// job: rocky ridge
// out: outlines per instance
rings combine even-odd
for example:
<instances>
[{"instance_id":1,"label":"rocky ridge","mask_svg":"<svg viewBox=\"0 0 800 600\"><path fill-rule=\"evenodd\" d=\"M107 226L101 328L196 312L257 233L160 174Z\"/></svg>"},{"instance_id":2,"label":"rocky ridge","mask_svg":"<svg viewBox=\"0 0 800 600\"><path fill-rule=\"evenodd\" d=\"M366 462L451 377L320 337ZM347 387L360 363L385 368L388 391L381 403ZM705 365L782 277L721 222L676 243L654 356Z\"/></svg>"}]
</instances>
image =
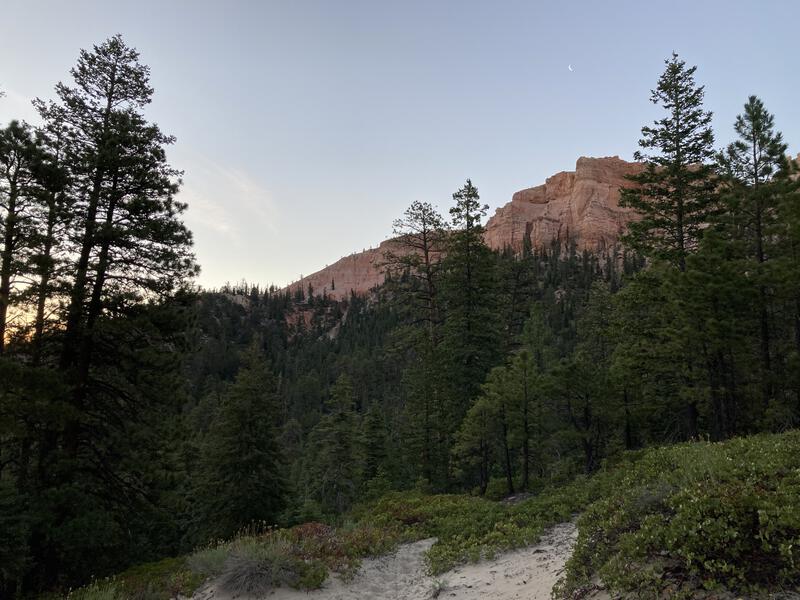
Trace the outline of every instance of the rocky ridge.
<instances>
[{"instance_id":1,"label":"rocky ridge","mask_svg":"<svg viewBox=\"0 0 800 600\"><path fill-rule=\"evenodd\" d=\"M641 171L643 166L614 157L597 158L580 157L574 171L561 172L548 178L542 185L522 190L514 194L510 202L497 210L485 225L485 239L490 248L501 249L508 246L518 250L523 247L525 236L530 239L532 247L546 246L553 240L574 241L579 249L605 250L615 243L630 221L637 217L633 211L619 206L619 188L631 184L624 177ZM387 250L397 250L397 244L390 239L377 247L347 256L329 266L288 285L289 289L293 291L300 287L306 292L310 284L316 294L326 293L330 298L341 299L352 293L365 293L384 281L384 255Z\"/></svg>"},{"instance_id":2,"label":"rocky ridge","mask_svg":"<svg viewBox=\"0 0 800 600\"><path fill-rule=\"evenodd\" d=\"M518 250L522 248L526 236L533 247L547 246L552 240L574 240L578 247L593 250L603 250L617 241L629 222L637 216L632 209L619 207L620 188L632 184L624 177L641 172L641 164L627 162L615 156L603 158L578 158L575 171L561 172L548 178L544 184L516 192L509 203L497 209L486 225L485 239L490 248L499 249L508 246Z\"/></svg>"}]
</instances>

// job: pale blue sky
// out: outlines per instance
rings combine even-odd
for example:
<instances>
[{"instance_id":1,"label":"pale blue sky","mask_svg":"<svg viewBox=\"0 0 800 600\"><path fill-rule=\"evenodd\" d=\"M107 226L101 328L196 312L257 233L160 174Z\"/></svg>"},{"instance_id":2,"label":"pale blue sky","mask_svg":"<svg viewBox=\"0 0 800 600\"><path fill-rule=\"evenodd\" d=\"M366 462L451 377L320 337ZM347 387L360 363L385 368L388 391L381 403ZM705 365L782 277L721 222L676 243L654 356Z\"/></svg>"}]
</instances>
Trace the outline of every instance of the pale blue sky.
<instances>
[{"instance_id":1,"label":"pale blue sky","mask_svg":"<svg viewBox=\"0 0 800 600\"><path fill-rule=\"evenodd\" d=\"M119 31L151 67L156 96L146 114L179 140L169 153L173 165L186 171L183 199L191 205L186 220L195 233L202 285L212 286L245 278L251 282L284 284L356 250L378 244L390 233L391 223L414 199L429 201L446 210L452 193L470 176L492 210L508 201L513 191L538 184L556 171L573 169L578 156L633 155L641 126L658 115L647 98L673 49L698 68L697 79L707 86L707 107L714 111L718 145L730 141L733 119L750 93L762 97L795 152L800 152L799 14L796 1L578 1L566 2L348 1L344 0L265 2L162 0L137 2L4 0L0 13L0 87L8 93L0 102L0 123L18 116L35 121L28 103L33 96L50 97L56 80L66 80L79 51Z\"/></svg>"}]
</instances>

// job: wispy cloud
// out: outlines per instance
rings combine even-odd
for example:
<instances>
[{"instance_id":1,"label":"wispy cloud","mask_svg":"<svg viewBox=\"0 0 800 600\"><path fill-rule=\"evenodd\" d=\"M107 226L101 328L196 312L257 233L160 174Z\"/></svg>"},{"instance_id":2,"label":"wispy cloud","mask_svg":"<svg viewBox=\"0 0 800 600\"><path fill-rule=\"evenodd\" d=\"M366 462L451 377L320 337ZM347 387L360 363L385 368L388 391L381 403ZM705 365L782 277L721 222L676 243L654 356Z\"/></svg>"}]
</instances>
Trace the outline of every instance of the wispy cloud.
<instances>
[{"instance_id":1,"label":"wispy cloud","mask_svg":"<svg viewBox=\"0 0 800 600\"><path fill-rule=\"evenodd\" d=\"M185 169L184 184L180 195L181 200L189 204L188 218L196 223L237 242L244 227L248 229L255 225L260 228L275 233L276 207L270 192L255 178L244 170L217 163L203 155L191 155L180 166Z\"/></svg>"}]
</instances>

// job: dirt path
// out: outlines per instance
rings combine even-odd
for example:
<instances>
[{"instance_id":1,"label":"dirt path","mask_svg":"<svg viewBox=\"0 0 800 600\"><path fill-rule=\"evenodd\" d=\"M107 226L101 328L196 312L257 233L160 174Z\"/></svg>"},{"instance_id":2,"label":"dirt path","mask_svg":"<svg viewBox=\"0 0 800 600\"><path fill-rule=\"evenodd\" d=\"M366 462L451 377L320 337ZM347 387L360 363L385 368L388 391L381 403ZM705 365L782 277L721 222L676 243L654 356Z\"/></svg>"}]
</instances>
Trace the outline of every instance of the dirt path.
<instances>
[{"instance_id":1,"label":"dirt path","mask_svg":"<svg viewBox=\"0 0 800 600\"><path fill-rule=\"evenodd\" d=\"M322 589L308 592L285 589L275 590L263 598L274 600L424 600L434 597L459 600L549 600L552 587L560 575L575 542L576 530L573 524L565 523L548 530L537 545L499 555L493 560L486 560L476 564L463 565L451 571L434 578L425 575L424 554L436 540L429 539L401 546L393 553L379 558L365 560L359 572L351 582L344 583L334 576L328 579ZM212 584L194 595L192 600L233 600L233 596L219 590Z\"/></svg>"},{"instance_id":2,"label":"dirt path","mask_svg":"<svg viewBox=\"0 0 800 600\"><path fill-rule=\"evenodd\" d=\"M545 533L537 545L497 556L494 560L461 566L443 575L440 579L447 584L439 597L463 600L491 599L504 600L520 599L531 600L549 600L551 590L563 571L565 562L570 556L577 534L575 526L569 523L556 526Z\"/></svg>"}]
</instances>

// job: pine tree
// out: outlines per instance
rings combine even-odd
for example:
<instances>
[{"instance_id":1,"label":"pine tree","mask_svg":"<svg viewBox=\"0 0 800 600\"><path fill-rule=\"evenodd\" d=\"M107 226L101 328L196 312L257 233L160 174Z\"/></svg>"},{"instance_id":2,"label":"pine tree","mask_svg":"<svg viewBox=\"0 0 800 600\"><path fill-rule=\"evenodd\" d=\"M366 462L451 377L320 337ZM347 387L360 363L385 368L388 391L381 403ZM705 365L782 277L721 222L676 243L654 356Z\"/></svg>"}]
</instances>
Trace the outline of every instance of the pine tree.
<instances>
[{"instance_id":1,"label":"pine tree","mask_svg":"<svg viewBox=\"0 0 800 600\"><path fill-rule=\"evenodd\" d=\"M779 197L776 233L776 256L772 262L771 272L776 294L785 310L783 346L786 357L786 377L787 399L800 399L800 166L799 161L788 161L787 167L780 179L780 189L776 192ZM795 427L800 420L800 411L794 402L794 408L784 420L781 428Z\"/></svg>"},{"instance_id":2,"label":"pine tree","mask_svg":"<svg viewBox=\"0 0 800 600\"><path fill-rule=\"evenodd\" d=\"M138 61L138 54L117 36L89 51L82 51L73 72L74 87L58 84L56 103L35 102L45 124L25 145L36 157L26 169L25 211L15 214L11 282L18 272L26 277L26 285L16 287L21 304L33 322L18 335L18 351L0 388L0 414L13 420L17 486L20 490L37 489L26 509L30 572L13 574L17 582L35 589L58 583L74 584L90 572L100 575L157 549L163 538L149 540L142 533L148 520L157 519L165 531L174 525L163 520L163 475L171 456L166 447L172 442L151 435L176 414L182 397L179 361L185 348L186 309L191 303L187 282L197 271L191 252L191 236L179 218L186 206L174 200L180 173L168 166L164 147L173 141L140 114L153 92L148 83L149 69ZM105 539L102 553L97 550L99 536Z\"/></svg>"},{"instance_id":3,"label":"pine tree","mask_svg":"<svg viewBox=\"0 0 800 600\"><path fill-rule=\"evenodd\" d=\"M782 134L775 131L774 118L766 109L762 101L755 96L750 96L744 107L744 112L737 116L734 128L740 138L731 143L717 158L724 178L725 186L723 197L726 202L726 213L723 224L737 229L729 234L745 240L747 256L755 265L742 265L742 270L753 273L758 280L759 300L760 344L764 405L768 404L774 393L770 308L771 300L765 264L770 254L770 239L774 238L778 212L780 179L773 184L773 178L787 167L785 154L788 146L783 141Z\"/></svg>"},{"instance_id":4,"label":"pine tree","mask_svg":"<svg viewBox=\"0 0 800 600\"><path fill-rule=\"evenodd\" d=\"M2 250L0 254L0 356L4 353L7 335L9 309L15 300L12 296L19 278L28 273L30 256L32 251L34 225L32 221L36 208L39 183L37 173L39 165L47 159L28 125L13 120L9 126L0 131L0 242Z\"/></svg>"},{"instance_id":5,"label":"pine tree","mask_svg":"<svg viewBox=\"0 0 800 600\"><path fill-rule=\"evenodd\" d=\"M497 307L497 286L494 256L483 240L481 220L488 210L488 205L480 205L478 191L468 179L466 184L453 195L456 204L450 209L454 230L449 236L444 266L445 276L442 288L445 310L444 335L444 350L450 362L447 375L452 397L452 421L456 423L462 418L472 401L477 397L480 387L489 371L498 361L500 332Z\"/></svg>"},{"instance_id":6,"label":"pine tree","mask_svg":"<svg viewBox=\"0 0 800 600\"><path fill-rule=\"evenodd\" d=\"M55 333L60 328L57 321L59 313L54 309L63 298L62 288L69 259L68 248L64 242L70 230L70 225L73 218L72 197L68 192L71 182L71 175L66 154L71 141L69 130L65 127L63 117L64 111L57 106L37 102L39 113L47 116L36 134L48 158L39 163L38 174L40 182L38 211L36 217L37 223L32 248L30 275L31 284L26 294L29 308L35 315L33 321L31 363L37 367L44 359L46 333Z\"/></svg>"},{"instance_id":7,"label":"pine tree","mask_svg":"<svg viewBox=\"0 0 800 600\"><path fill-rule=\"evenodd\" d=\"M398 271L402 274L407 274L410 279L403 288L403 304L410 307L409 319L413 324L423 324L432 344L438 343L438 328L441 322L438 294L441 264L447 232L447 228L443 218L430 203L414 201L401 218L393 222L393 232L396 237L394 242L399 248L387 251L384 255L386 267L391 271Z\"/></svg>"},{"instance_id":8,"label":"pine tree","mask_svg":"<svg viewBox=\"0 0 800 600\"><path fill-rule=\"evenodd\" d=\"M544 382L545 375L538 369L532 352L525 348L514 356L509 366L508 389L509 398L508 407L510 427L509 435L511 444L519 448L521 455L521 490L529 490L531 473L534 469L541 475L543 471L543 455L542 448L550 428L549 422L550 418L545 396L546 386Z\"/></svg>"},{"instance_id":9,"label":"pine tree","mask_svg":"<svg viewBox=\"0 0 800 600\"><path fill-rule=\"evenodd\" d=\"M415 476L424 480L426 484L437 490L446 488L449 480L449 467L451 434L454 429L450 419L449 397L443 373L445 362L441 355L441 349L426 342L427 338L414 348L414 360L409 362L403 375L403 385L407 400L404 409L404 420L406 427L403 438L406 451Z\"/></svg>"},{"instance_id":10,"label":"pine tree","mask_svg":"<svg viewBox=\"0 0 800 600\"><path fill-rule=\"evenodd\" d=\"M384 255L389 287L396 294L394 303L403 321L403 326L395 334L396 343L410 358L403 378L406 401L404 409L405 444L410 472L436 489L444 488L448 477L450 449L449 438L452 428L446 417L447 396L440 371L441 363L442 314L440 295L442 264L447 236L447 226L443 218L430 203L415 201L393 225L394 239L390 248Z\"/></svg>"},{"instance_id":11,"label":"pine tree","mask_svg":"<svg viewBox=\"0 0 800 600\"><path fill-rule=\"evenodd\" d=\"M165 148L175 139L162 133L157 126L147 123L139 111L151 101L153 91L149 83L149 68L139 62L139 52L127 46L119 35L88 51L82 50L72 74L75 82L74 88L61 83L56 86L63 123L72 133L70 155L76 164L73 192L81 219L75 221L75 237L79 240L66 324L61 366L75 370L76 394L81 395L87 379L93 344L92 331L109 297L158 295L171 293L196 271L190 251L191 235L178 219L186 207L174 199L179 173L166 163Z\"/></svg>"},{"instance_id":12,"label":"pine tree","mask_svg":"<svg viewBox=\"0 0 800 600\"><path fill-rule=\"evenodd\" d=\"M712 114L703 108L704 87L696 85L694 78L696 67L687 68L685 63L674 53L666 62L666 68L651 95L652 102L663 107L668 114L651 125L643 127L639 145L642 149L635 153L634 158L645 163L644 171L628 178L637 186L622 190L621 205L636 209L642 216L641 220L632 222L624 240L630 247L648 257L667 261L682 271L686 268L686 257L697 248L703 229L709 222L716 208L715 180L712 167L714 135L710 125Z\"/></svg>"},{"instance_id":13,"label":"pine tree","mask_svg":"<svg viewBox=\"0 0 800 600\"><path fill-rule=\"evenodd\" d=\"M387 451L386 426L379 405L375 402L363 417L364 457L364 468L363 472L364 480L368 481L378 476L381 470L385 471L387 459Z\"/></svg>"},{"instance_id":14,"label":"pine tree","mask_svg":"<svg viewBox=\"0 0 800 600\"><path fill-rule=\"evenodd\" d=\"M354 407L354 393L352 381L347 375L340 375L330 391L330 396L326 404L326 411L309 435L310 451L307 457L305 481L310 494L328 514L340 514L347 510L355 499L361 483L361 452L359 447L356 415Z\"/></svg>"},{"instance_id":15,"label":"pine tree","mask_svg":"<svg viewBox=\"0 0 800 600\"><path fill-rule=\"evenodd\" d=\"M605 285L598 282L593 285L577 325L577 332L580 340L572 356L555 370L555 388L561 400L560 408L582 453L585 473L590 473L597 469L609 442L617 411L616 406L617 392L614 388L609 371L613 348L610 332L612 309L610 295Z\"/></svg>"},{"instance_id":16,"label":"pine tree","mask_svg":"<svg viewBox=\"0 0 800 600\"><path fill-rule=\"evenodd\" d=\"M535 282L533 270L531 266L532 254L529 246L523 245L522 254L515 254L510 247L506 247L497 257L498 261L497 269L498 273L498 307L501 315L500 322L502 330L503 348L503 353L507 353L518 347L524 324L531 307L531 302L534 297L535 291L534 286Z\"/></svg>"},{"instance_id":17,"label":"pine tree","mask_svg":"<svg viewBox=\"0 0 800 600\"><path fill-rule=\"evenodd\" d=\"M192 236L179 218L187 206L175 200L179 173L166 162L165 147L175 141L145 120L140 110L150 102L154 90L149 86L149 68L139 62L138 51L127 46L119 35L88 51L82 50L72 74L75 85L57 84L58 111L39 103L44 118L69 131L67 154L70 158L72 207L77 217L72 220L71 238L77 241L70 266L70 283L59 365L72 382L72 404L76 409L61 435L66 453L73 460L80 454L84 430L91 431L82 414L88 401L93 405L92 414L113 423L116 412L122 410L119 401L88 397L103 384L93 381L97 359L114 361L112 354L97 356L96 348L105 344L102 334L105 314L112 306L117 316L136 309L142 300L161 301L180 293L197 270L191 251ZM51 438L46 445L53 446L58 442Z\"/></svg>"},{"instance_id":18,"label":"pine tree","mask_svg":"<svg viewBox=\"0 0 800 600\"><path fill-rule=\"evenodd\" d=\"M505 365L493 368L488 375L485 383L482 388L483 397L493 410L496 441L506 481L506 487L508 496L514 494L515 465L511 454L517 454L511 446L511 435L513 406L518 399L512 389L511 374Z\"/></svg>"},{"instance_id":19,"label":"pine tree","mask_svg":"<svg viewBox=\"0 0 800 600\"><path fill-rule=\"evenodd\" d=\"M491 469L495 459L495 451L497 439L497 425L498 421L497 408L487 396L480 396L469 409L456 433L452 451L455 463L461 471L462 479L467 483L476 481L480 495L485 495L490 479ZM472 475L477 471L477 482Z\"/></svg>"},{"instance_id":20,"label":"pine tree","mask_svg":"<svg viewBox=\"0 0 800 600\"><path fill-rule=\"evenodd\" d=\"M199 504L197 528L207 537L227 538L241 528L256 522L274 524L285 505L287 491L285 463L277 433L278 411L274 377L262 353L253 346L243 358L243 363L234 382L224 394L218 412L203 443L201 459L201 472L202 482L198 493Z\"/></svg>"},{"instance_id":21,"label":"pine tree","mask_svg":"<svg viewBox=\"0 0 800 600\"><path fill-rule=\"evenodd\" d=\"M374 403L364 415L362 422L363 450L363 470L362 477L367 495L372 498L377 498L391 489L391 482L389 476L389 460L387 442L387 427L379 404Z\"/></svg>"}]
</instances>

